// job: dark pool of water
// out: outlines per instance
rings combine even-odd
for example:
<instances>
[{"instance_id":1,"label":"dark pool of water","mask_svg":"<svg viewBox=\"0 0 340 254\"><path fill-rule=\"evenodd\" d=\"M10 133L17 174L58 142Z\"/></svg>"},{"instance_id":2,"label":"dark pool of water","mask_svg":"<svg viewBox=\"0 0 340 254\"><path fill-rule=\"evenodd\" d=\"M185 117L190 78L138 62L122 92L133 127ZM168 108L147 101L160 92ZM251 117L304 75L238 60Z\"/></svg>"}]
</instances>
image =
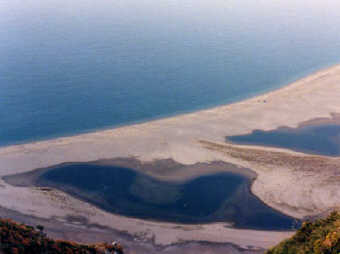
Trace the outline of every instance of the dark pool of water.
<instances>
[{"instance_id":1,"label":"dark pool of water","mask_svg":"<svg viewBox=\"0 0 340 254\"><path fill-rule=\"evenodd\" d=\"M259 145L286 148L307 153L334 156L340 156L340 125L330 124L332 125L326 125L308 126L296 128L281 128L271 131L254 130L251 134L227 137L227 140L239 144Z\"/></svg>"},{"instance_id":2,"label":"dark pool of water","mask_svg":"<svg viewBox=\"0 0 340 254\"><path fill-rule=\"evenodd\" d=\"M250 180L244 176L232 173L222 173L203 176L180 183L160 181L156 179L127 168L82 164L72 164L74 165L59 166L41 175L37 181L38 185L55 187L96 205L108 211L121 215L154 220L184 223L203 223L220 221L225 222L231 222L238 228L276 229L280 230L291 229L294 224L294 219L281 214L267 206L249 192Z\"/></svg>"}]
</instances>

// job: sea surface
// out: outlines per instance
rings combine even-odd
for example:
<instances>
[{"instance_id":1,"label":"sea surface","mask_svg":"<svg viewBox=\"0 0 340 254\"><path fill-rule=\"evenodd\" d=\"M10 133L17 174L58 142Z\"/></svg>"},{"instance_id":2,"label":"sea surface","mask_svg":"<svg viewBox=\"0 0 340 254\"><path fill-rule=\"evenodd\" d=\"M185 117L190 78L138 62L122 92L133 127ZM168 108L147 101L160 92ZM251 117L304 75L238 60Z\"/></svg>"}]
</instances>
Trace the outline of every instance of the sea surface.
<instances>
[{"instance_id":1,"label":"sea surface","mask_svg":"<svg viewBox=\"0 0 340 254\"><path fill-rule=\"evenodd\" d=\"M339 62L340 56L340 2L332 0L275 0L164 0L158 1L146 0L11 0L0 2L0 146L87 132L198 110L244 99L282 86L301 77Z\"/></svg>"},{"instance_id":2,"label":"sea surface","mask_svg":"<svg viewBox=\"0 0 340 254\"><path fill-rule=\"evenodd\" d=\"M183 182L174 182L162 181L128 168L113 166L105 166L82 163L67 164L53 167L39 177L36 183L39 186L48 186L62 190L76 197L84 200L112 213L144 219L182 223L197 223L224 222L238 228L248 228L266 230L290 230L299 225L299 221L278 212L267 206L250 192L251 179L243 175L229 172L202 176Z\"/></svg>"}]
</instances>

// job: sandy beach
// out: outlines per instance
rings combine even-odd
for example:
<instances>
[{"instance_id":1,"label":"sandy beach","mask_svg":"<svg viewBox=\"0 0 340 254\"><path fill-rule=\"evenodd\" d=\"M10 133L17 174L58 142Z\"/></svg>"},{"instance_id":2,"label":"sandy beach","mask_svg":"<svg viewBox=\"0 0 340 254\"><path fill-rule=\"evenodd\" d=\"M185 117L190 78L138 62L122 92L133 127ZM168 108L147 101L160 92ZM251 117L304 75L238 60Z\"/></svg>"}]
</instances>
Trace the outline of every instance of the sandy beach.
<instances>
[{"instance_id":1,"label":"sandy beach","mask_svg":"<svg viewBox=\"0 0 340 254\"><path fill-rule=\"evenodd\" d=\"M268 205L288 215L298 218L315 215L340 206L340 158L323 156L309 155L284 149L255 146L242 146L225 143L225 136L247 134L257 129L270 130L283 126L294 127L301 125L339 121L335 116L340 113L340 66L338 65L318 72L275 91L240 102L201 111L124 127L80 135L0 148L0 176L22 173L66 162L82 162L120 158L134 158L142 163L163 159L170 159L186 165L222 161L253 170L258 175L252 186L252 192ZM118 216L107 213L84 202L75 199L57 190L45 191L38 188L12 186L1 179L0 184L0 203L3 208L39 218L56 220L67 225L67 216L80 216L90 223L108 227L147 239L153 239L155 244L166 245L189 241L208 241L234 244L243 248L268 248L293 233L289 232L275 232L235 229L227 227L222 223L192 226L150 222ZM160 169L149 173L156 177L178 179L211 173L205 169L170 172L164 172Z\"/></svg>"}]
</instances>

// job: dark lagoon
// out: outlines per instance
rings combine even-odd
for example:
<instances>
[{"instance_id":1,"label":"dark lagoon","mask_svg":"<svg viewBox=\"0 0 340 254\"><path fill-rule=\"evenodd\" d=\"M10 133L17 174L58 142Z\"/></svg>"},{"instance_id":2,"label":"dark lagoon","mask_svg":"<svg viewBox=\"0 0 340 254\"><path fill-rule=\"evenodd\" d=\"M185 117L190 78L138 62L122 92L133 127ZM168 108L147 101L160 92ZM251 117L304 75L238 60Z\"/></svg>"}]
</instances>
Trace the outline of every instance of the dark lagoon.
<instances>
[{"instance_id":1,"label":"dark lagoon","mask_svg":"<svg viewBox=\"0 0 340 254\"><path fill-rule=\"evenodd\" d=\"M333 156L340 156L340 125L332 124L324 124L326 125L306 126L295 128L280 128L276 130L268 131L255 130L251 134L227 137L227 140L237 144L268 146L284 148L306 153Z\"/></svg>"},{"instance_id":2,"label":"dark lagoon","mask_svg":"<svg viewBox=\"0 0 340 254\"><path fill-rule=\"evenodd\" d=\"M292 229L296 224L295 220L268 207L249 192L252 179L244 175L232 173L221 173L202 176L182 182L172 182L162 181L128 168L112 166L105 166L82 163L76 163L58 166L49 169L38 177L34 185L57 188L115 214L153 220L182 223L198 223L221 222L231 223L238 228L249 228L271 230L283 230Z\"/></svg>"},{"instance_id":3,"label":"dark lagoon","mask_svg":"<svg viewBox=\"0 0 340 254\"><path fill-rule=\"evenodd\" d=\"M196 110L241 100L279 87L317 70L339 62L340 56L339 16L340 2L333 0L315 1L279 0L275 1L231 0L189 0L185 1L175 0L156 1L152 0L95 0L12 0L0 2L0 146L97 130Z\"/></svg>"}]
</instances>

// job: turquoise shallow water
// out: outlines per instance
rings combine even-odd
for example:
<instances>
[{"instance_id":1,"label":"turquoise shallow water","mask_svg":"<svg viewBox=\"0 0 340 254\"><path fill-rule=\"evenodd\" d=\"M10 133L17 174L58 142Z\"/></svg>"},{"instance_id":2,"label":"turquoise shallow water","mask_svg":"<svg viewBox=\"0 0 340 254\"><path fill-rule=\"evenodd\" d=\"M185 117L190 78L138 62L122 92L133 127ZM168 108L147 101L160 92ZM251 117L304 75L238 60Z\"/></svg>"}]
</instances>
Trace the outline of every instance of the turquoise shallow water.
<instances>
[{"instance_id":1,"label":"turquoise shallow water","mask_svg":"<svg viewBox=\"0 0 340 254\"><path fill-rule=\"evenodd\" d=\"M200 0L172 1L100 0L95 1L85 0L26 0L13 0L0 2L0 146L80 133L202 109L243 99L279 87L316 70L337 63L340 58L340 38L338 34L340 19L338 1L313 1L285 0L272 1Z\"/></svg>"}]
</instances>

